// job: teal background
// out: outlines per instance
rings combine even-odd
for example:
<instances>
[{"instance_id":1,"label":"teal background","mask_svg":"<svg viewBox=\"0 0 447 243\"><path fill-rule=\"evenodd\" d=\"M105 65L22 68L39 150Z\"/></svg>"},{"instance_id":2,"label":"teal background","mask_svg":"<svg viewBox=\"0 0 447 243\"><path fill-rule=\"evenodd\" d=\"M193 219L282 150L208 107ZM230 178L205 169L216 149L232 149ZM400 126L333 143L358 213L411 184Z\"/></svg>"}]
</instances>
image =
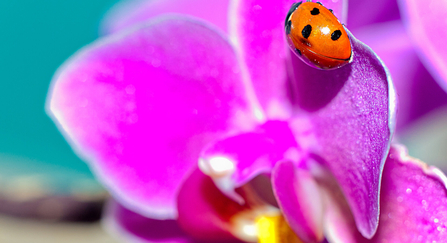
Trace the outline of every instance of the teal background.
<instances>
[{"instance_id":1,"label":"teal background","mask_svg":"<svg viewBox=\"0 0 447 243\"><path fill-rule=\"evenodd\" d=\"M98 27L102 16L118 0L17 0L9 1L1 0L0 5L0 168L0 173L28 173L32 167L50 168L66 172L74 171L92 177L87 165L75 155L52 121L45 113L44 106L47 92L52 76L58 67L79 48L95 40L98 36L99 31ZM29 169L24 161L33 164ZM14 158L19 158L20 163L16 163Z\"/></svg>"}]
</instances>

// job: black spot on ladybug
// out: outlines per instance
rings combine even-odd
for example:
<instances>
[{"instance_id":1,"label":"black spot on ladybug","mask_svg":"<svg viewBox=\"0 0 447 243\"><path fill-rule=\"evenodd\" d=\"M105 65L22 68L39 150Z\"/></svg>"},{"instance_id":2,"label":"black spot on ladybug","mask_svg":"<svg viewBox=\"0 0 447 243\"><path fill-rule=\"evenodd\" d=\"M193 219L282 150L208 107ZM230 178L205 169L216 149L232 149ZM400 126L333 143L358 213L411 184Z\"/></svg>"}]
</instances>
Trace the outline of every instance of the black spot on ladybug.
<instances>
[{"instance_id":1,"label":"black spot on ladybug","mask_svg":"<svg viewBox=\"0 0 447 243\"><path fill-rule=\"evenodd\" d=\"M302 54L300 50L296 48L295 47L295 51L301 56Z\"/></svg>"},{"instance_id":2,"label":"black spot on ladybug","mask_svg":"<svg viewBox=\"0 0 447 243\"><path fill-rule=\"evenodd\" d=\"M331 9L327 9L332 13L333 13L333 10Z\"/></svg>"},{"instance_id":3,"label":"black spot on ladybug","mask_svg":"<svg viewBox=\"0 0 447 243\"><path fill-rule=\"evenodd\" d=\"M339 39L341 37L342 33L340 30L335 30L331 35L331 39L334 41Z\"/></svg>"},{"instance_id":4,"label":"black spot on ladybug","mask_svg":"<svg viewBox=\"0 0 447 243\"><path fill-rule=\"evenodd\" d=\"M285 28L287 36L288 35L290 34L291 30L291 21L289 20L286 25Z\"/></svg>"},{"instance_id":5,"label":"black spot on ladybug","mask_svg":"<svg viewBox=\"0 0 447 243\"><path fill-rule=\"evenodd\" d=\"M320 2L315 2L318 4L323 6L324 5Z\"/></svg>"},{"instance_id":6,"label":"black spot on ladybug","mask_svg":"<svg viewBox=\"0 0 447 243\"><path fill-rule=\"evenodd\" d=\"M302 33L303 36L306 40L309 37L312 31L312 27L311 25L307 25L303 28Z\"/></svg>"},{"instance_id":7,"label":"black spot on ladybug","mask_svg":"<svg viewBox=\"0 0 447 243\"><path fill-rule=\"evenodd\" d=\"M289 10L287 16L286 14L285 24L286 26L289 19L292 14L299 6L300 4L301 6L302 1L292 4L291 8Z\"/></svg>"},{"instance_id":8,"label":"black spot on ladybug","mask_svg":"<svg viewBox=\"0 0 447 243\"><path fill-rule=\"evenodd\" d=\"M320 12L318 8L313 8L313 10L311 10L311 15L318 15Z\"/></svg>"}]
</instances>

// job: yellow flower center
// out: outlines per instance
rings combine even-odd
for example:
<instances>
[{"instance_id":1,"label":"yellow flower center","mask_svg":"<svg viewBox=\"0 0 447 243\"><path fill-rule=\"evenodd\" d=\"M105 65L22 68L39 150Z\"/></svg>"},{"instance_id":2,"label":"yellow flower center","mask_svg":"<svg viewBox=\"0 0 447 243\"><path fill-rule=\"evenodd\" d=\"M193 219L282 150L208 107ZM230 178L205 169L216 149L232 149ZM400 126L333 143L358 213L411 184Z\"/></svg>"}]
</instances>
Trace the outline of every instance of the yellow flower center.
<instances>
[{"instance_id":1,"label":"yellow flower center","mask_svg":"<svg viewBox=\"0 0 447 243\"><path fill-rule=\"evenodd\" d=\"M258 236L258 242L261 243L303 243L296 235L285 220L282 215L276 215L274 216L261 216L256 219L256 224Z\"/></svg>"}]
</instances>

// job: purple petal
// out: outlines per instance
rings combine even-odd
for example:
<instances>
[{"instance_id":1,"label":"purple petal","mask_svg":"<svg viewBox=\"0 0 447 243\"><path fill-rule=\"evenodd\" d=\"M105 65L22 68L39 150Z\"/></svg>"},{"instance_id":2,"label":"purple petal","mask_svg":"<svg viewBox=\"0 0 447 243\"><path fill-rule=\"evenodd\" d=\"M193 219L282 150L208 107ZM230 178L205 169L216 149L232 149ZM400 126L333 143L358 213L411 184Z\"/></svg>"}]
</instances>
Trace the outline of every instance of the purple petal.
<instances>
[{"instance_id":1,"label":"purple petal","mask_svg":"<svg viewBox=\"0 0 447 243\"><path fill-rule=\"evenodd\" d=\"M102 23L101 30L102 34L109 34L114 33L129 27L146 21L157 16L164 14L183 14L203 19L216 26L223 31L227 32L227 20L229 0L215 0L211 1L203 0L128 0L117 3L106 15Z\"/></svg>"},{"instance_id":2,"label":"purple petal","mask_svg":"<svg viewBox=\"0 0 447 243\"><path fill-rule=\"evenodd\" d=\"M364 240L364 238L357 229L350 207L348 204L342 191L332 174L325 168L318 164L314 164L312 172L319 186L324 208L324 234L329 243L357 243L356 238Z\"/></svg>"},{"instance_id":3,"label":"purple petal","mask_svg":"<svg viewBox=\"0 0 447 243\"><path fill-rule=\"evenodd\" d=\"M178 211L179 213L178 222L187 233L197 239L210 242L237 241L235 237L231 234L235 229L231 221L232 217L236 214L248 209L248 206L239 204L224 195L214 184L210 177L206 176L197 168L183 184L178 196Z\"/></svg>"},{"instance_id":4,"label":"purple petal","mask_svg":"<svg viewBox=\"0 0 447 243\"><path fill-rule=\"evenodd\" d=\"M377 228L379 209L379 190L381 173L388 151L394 129L395 103L395 97L393 85L382 63L368 47L350 35L354 55L352 63L336 70L328 71L320 70L310 67L294 55L292 61L297 89L297 101L301 112L302 116L307 117L312 125L315 138L314 145L310 144L307 149L319 156L332 172L340 185L353 212L359 230L367 237L371 237ZM297 130L302 129L299 125L293 127Z\"/></svg>"},{"instance_id":5,"label":"purple petal","mask_svg":"<svg viewBox=\"0 0 447 243\"><path fill-rule=\"evenodd\" d=\"M303 153L298 146L293 134L287 122L277 121L269 121L251 132L238 135L221 140L208 147L201 153L200 167L202 171L214 178L216 184L222 191L235 200L242 203L243 201L234 191L235 188L240 187L247 183L258 175L265 173L270 174L276 162L284 159L288 159L297 162L303 158Z\"/></svg>"},{"instance_id":6,"label":"purple petal","mask_svg":"<svg viewBox=\"0 0 447 243\"><path fill-rule=\"evenodd\" d=\"M255 118L245 88L234 52L226 40L204 25L185 19L163 19L122 34L107 37L83 49L60 68L53 81L53 86L48 98L48 111L79 155L90 162L103 182L120 202L135 211L151 217L162 219L176 216L176 197L180 186L186 175L196 166L200 152L205 145L228 134L253 127Z\"/></svg>"},{"instance_id":7,"label":"purple petal","mask_svg":"<svg viewBox=\"0 0 447 243\"><path fill-rule=\"evenodd\" d=\"M441 171L433 167L429 167L422 162L407 156L405 150L401 147L393 147L390 151L390 155L386 162L383 173L383 178L381 190L381 209L379 227L376 234L372 240L363 239L359 233L350 231L347 227L333 231L334 235L329 236L330 242L342 242L346 243L363 242L400 242L444 242L447 236L447 213L447 194L446 185L447 179ZM349 214L345 214L344 217L349 219ZM353 225L353 220L351 216L351 225Z\"/></svg>"},{"instance_id":8,"label":"purple petal","mask_svg":"<svg viewBox=\"0 0 447 243\"><path fill-rule=\"evenodd\" d=\"M231 8L230 16L234 16L235 20L230 27L230 35L241 55L247 66L249 74L260 102L269 117L288 117L290 114L290 82L288 82L287 69L285 63L289 61L288 47L284 37L284 20L292 4L296 2L295 0L280 0L275 1L265 0L251 0L247 1L235 1L235 3ZM328 1L320 1L327 7L333 9L336 16L343 16L344 12L345 1L341 1L336 2L327 0Z\"/></svg>"},{"instance_id":9,"label":"purple petal","mask_svg":"<svg viewBox=\"0 0 447 243\"><path fill-rule=\"evenodd\" d=\"M348 17L347 26L350 30L372 24L394 20L396 20L400 18L399 10L397 0L376 0L372 1L368 0L349 0L348 9Z\"/></svg>"},{"instance_id":10,"label":"purple petal","mask_svg":"<svg viewBox=\"0 0 447 243\"><path fill-rule=\"evenodd\" d=\"M399 98L399 111L397 114L397 129L407 126L406 125L433 110L447 104L447 94L436 82L421 62L401 21L391 21L362 28L354 31L355 36L373 49L384 62L389 69L396 89L396 93Z\"/></svg>"},{"instance_id":11,"label":"purple petal","mask_svg":"<svg viewBox=\"0 0 447 243\"><path fill-rule=\"evenodd\" d=\"M445 17L447 14L447 2L439 0L430 2L413 0L400 1L400 4L404 19L411 38L416 45L426 67L445 90L447 90L447 47L444 42L447 38L447 31Z\"/></svg>"},{"instance_id":12,"label":"purple petal","mask_svg":"<svg viewBox=\"0 0 447 243\"><path fill-rule=\"evenodd\" d=\"M145 217L129 210L112 200L107 206L103 220L103 223L111 234L116 236L127 242L142 242L165 243L192 243L194 242L179 226L175 220L156 220Z\"/></svg>"},{"instance_id":13,"label":"purple petal","mask_svg":"<svg viewBox=\"0 0 447 243\"><path fill-rule=\"evenodd\" d=\"M430 167L423 163L407 156L406 151L401 147L395 147L390 152L390 156L385 165L382 183L380 227L374 239L377 243L382 239L387 239L391 242L441 242L445 240L447 236L447 195L446 185L447 179L444 174L436 168Z\"/></svg>"},{"instance_id":14,"label":"purple petal","mask_svg":"<svg viewBox=\"0 0 447 243\"><path fill-rule=\"evenodd\" d=\"M321 242L323 239L323 205L319 193L319 189L310 172L295 167L294 163L287 161L277 163L272 175L272 182L275 194L277 198L280 207L290 226L298 236L301 239L305 242Z\"/></svg>"}]
</instances>

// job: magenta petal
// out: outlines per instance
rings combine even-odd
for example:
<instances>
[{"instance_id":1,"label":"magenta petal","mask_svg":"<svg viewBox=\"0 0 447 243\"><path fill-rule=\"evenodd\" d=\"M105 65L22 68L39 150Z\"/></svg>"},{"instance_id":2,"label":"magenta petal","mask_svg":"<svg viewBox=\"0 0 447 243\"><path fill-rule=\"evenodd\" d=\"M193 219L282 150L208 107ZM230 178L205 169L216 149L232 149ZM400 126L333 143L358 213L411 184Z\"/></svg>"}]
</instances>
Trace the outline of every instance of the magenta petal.
<instances>
[{"instance_id":1,"label":"magenta petal","mask_svg":"<svg viewBox=\"0 0 447 243\"><path fill-rule=\"evenodd\" d=\"M356 232L350 231L348 227L336 229L332 232L336 234L330 236L331 242L341 242L345 243L366 242L376 243L387 242L444 242L447 236L447 192L446 188L447 179L441 171L433 167L429 167L422 162L407 156L405 149L401 147L393 146L385 165L382 178L381 197L381 207L379 227L375 236L370 240L365 239ZM344 217L349 219L349 214L345 214Z\"/></svg>"},{"instance_id":2,"label":"magenta petal","mask_svg":"<svg viewBox=\"0 0 447 243\"><path fill-rule=\"evenodd\" d=\"M227 20L229 0L215 0L211 1L207 0L129 0L125 1L122 1L115 5L106 15L102 23L101 30L102 34L109 34L114 33L129 27L146 21L162 14L183 14L203 19L210 23L211 23L218 27L223 31L227 32Z\"/></svg>"},{"instance_id":3,"label":"magenta petal","mask_svg":"<svg viewBox=\"0 0 447 243\"><path fill-rule=\"evenodd\" d=\"M319 194L319 189L317 184L312 177L311 173L305 170L296 168L293 162L287 161L277 163L272 175L272 185L281 210L284 214L288 223L298 236L301 239L305 242L321 242L323 238L323 204Z\"/></svg>"},{"instance_id":4,"label":"magenta petal","mask_svg":"<svg viewBox=\"0 0 447 243\"><path fill-rule=\"evenodd\" d=\"M111 234L130 242L142 242L165 243L193 243L194 241L187 235L181 229L175 220L156 220L145 217L129 210L112 200L108 204L105 211L105 215L103 219L103 222L107 229Z\"/></svg>"},{"instance_id":5,"label":"magenta petal","mask_svg":"<svg viewBox=\"0 0 447 243\"><path fill-rule=\"evenodd\" d=\"M269 117L286 117L290 115L290 83L288 82L287 69L285 63L289 61L288 47L285 40L284 23L287 13L295 0L250 0L248 1L236 1L232 7L230 15L235 17L235 20L230 27L230 34L241 55L246 64L254 87L260 102ZM345 1L334 1L326 0L321 2L327 7L333 9L335 14L340 17L344 14Z\"/></svg>"},{"instance_id":6,"label":"magenta petal","mask_svg":"<svg viewBox=\"0 0 447 243\"><path fill-rule=\"evenodd\" d=\"M371 237L377 228L379 209L379 190L381 173L388 151L394 129L395 103L395 97L393 85L383 64L368 47L350 35L354 55L352 63L336 70L329 71L319 70L308 66L295 56L292 60L298 93L297 99L300 110L305 110L304 116L308 118L313 127L313 132L315 136L315 145L309 145L309 150L320 156L334 175L341 187L353 212L359 230L367 237ZM300 130L301 126L295 126L296 130Z\"/></svg>"},{"instance_id":7,"label":"magenta petal","mask_svg":"<svg viewBox=\"0 0 447 243\"><path fill-rule=\"evenodd\" d=\"M226 40L204 25L185 19L164 19L120 35L112 35L84 48L60 68L53 81L53 86L48 98L48 110L76 151L92 165L104 183L121 203L135 211L151 217L162 219L176 216L176 197L181 183L196 165L202 148L210 142L220 138L229 132L253 127L254 118L233 50Z\"/></svg>"},{"instance_id":8,"label":"magenta petal","mask_svg":"<svg viewBox=\"0 0 447 243\"><path fill-rule=\"evenodd\" d=\"M258 175L265 173L270 174L276 162L280 160L287 159L297 162L303 157L302 151L298 146L293 134L287 122L279 121L270 121L258 127L252 132L241 134L221 140L208 147L201 153L200 167L205 173L213 177L216 184L219 188L229 196L236 200L240 200L237 194L234 193L234 189L242 186Z\"/></svg>"},{"instance_id":9,"label":"magenta petal","mask_svg":"<svg viewBox=\"0 0 447 243\"><path fill-rule=\"evenodd\" d=\"M429 1L431 2L412 0L400 1L402 13L410 35L413 41L422 55L424 64L445 90L447 90L447 47L444 42L447 38L447 23L444 18L447 14L447 2L440 0Z\"/></svg>"},{"instance_id":10,"label":"magenta petal","mask_svg":"<svg viewBox=\"0 0 447 243\"><path fill-rule=\"evenodd\" d=\"M390 155L385 165L383 174L381 198L381 213L378 231L373 240L376 242L382 242L385 238L390 242L443 242L447 237L447 179L441 171L433 167L429 167L422 162L409 157L403 147L393 147L390 152Z\"/></svg>"},{"instance_id":11,"label":"magenta petal","mask_svg":"<svg viewBox=\"0 0 447 243\"><path fill-rule=\"evenodd\" d=\"M178 196L178 209L179 213L178 222L187 233L197 239L204 240L211 242L217 242L238 241L231 233L235 230L231 220L235 214L249 208L244 205L240 205L224 195L214 184L210 177L206 176L197 168L183 184Z\"/></svg>"}]
</instances>

